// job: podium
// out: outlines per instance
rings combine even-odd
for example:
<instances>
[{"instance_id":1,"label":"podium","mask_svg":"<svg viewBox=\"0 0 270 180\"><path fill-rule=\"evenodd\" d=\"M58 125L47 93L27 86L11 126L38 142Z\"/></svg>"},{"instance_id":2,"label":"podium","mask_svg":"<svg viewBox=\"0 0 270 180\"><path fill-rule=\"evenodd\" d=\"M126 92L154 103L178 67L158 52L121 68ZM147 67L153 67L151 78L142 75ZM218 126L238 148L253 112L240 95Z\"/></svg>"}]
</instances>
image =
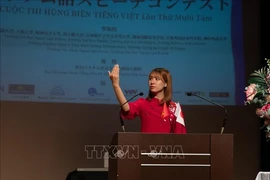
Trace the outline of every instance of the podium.
<instances>
[{"instance_id":1,"label":"podium","mask_svg":"<svg viewBox=\"0 0 270 180\"><path fill-rule=\"evenodd\" d=\"M109 171L108 176L109 180L167 180L171 179L188 180L193 180L197 179L204 180L233 180L233 134L153 134L143 133L119 132L113 136L109 152Z\"/></svg>"}]
</instances>

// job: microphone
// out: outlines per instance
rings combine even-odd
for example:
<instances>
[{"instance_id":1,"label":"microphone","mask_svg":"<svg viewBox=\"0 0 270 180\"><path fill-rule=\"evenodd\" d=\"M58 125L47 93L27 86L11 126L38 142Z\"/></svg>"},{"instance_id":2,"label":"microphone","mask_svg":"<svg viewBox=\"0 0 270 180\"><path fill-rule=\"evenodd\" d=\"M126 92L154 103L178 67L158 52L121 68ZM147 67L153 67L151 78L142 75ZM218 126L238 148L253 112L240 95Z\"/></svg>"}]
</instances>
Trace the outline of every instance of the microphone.
<instances>
[{"instance_id":1,"label":"microphone","mask_svg":"<svg viewBox=\"0 0 270 180\"><path fill-rule=\"evenodd\" d=\"M222 127L221 130L221 134L223 134L225 127L227 119L227 111L225 107L213 101L207 99L194 93L188 92L185 94L188 96L195 96L200 98L206 101L215 105L224 109L225 115L223 121Z\"/></svg>"},{"instance_id":2,"label":"microphone","mask_svg":"<svg viewBox=\"0 0 270 180\"><path fill-rule=\"evenodd\" d=\"M127 103L133 99L138 96L144 96L142 95L145 93L141 92L135 95L131 98L129 99L124 103L120 106L119 114L121 126L124 133L125 131L124 122L122 117L121 114L121 110L122 106L123 106Z\"/></svg>"}]
</instances>

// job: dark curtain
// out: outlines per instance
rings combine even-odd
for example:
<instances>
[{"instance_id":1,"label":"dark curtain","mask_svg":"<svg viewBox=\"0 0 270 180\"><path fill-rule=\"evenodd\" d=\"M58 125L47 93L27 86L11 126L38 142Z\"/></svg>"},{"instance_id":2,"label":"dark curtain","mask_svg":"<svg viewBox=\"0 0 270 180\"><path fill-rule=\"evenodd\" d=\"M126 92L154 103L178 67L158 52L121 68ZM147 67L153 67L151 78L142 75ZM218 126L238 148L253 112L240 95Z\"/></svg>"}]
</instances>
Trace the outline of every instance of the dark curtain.
<instances>
[{"instance_id":1,"label":"dark curtain","mask_svg":"<svg viewBox=\"0 0 270 180\"><path fill-rule=\"evenodd\" d=\"M261 0L261 60L262 66L266 65L266 61L263 59L267 58L270 59L270 27L269 29L270 19L269 11L270 5L270 1L268 0ZM261 171L270 171L270 141L267 141L265 136L264 129L262 129L261 132ZM263 121L262 124L263 126Z\"/></svg>"}]
</instances>

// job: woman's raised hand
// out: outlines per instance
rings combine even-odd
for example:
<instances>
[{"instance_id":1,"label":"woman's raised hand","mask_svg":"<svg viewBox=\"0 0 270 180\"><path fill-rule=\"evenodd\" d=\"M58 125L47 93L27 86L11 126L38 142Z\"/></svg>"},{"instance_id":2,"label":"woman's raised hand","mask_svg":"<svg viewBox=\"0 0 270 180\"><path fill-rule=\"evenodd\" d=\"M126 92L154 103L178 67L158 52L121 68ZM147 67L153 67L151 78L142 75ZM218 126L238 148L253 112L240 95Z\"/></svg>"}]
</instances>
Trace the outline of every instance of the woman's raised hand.
<instances>
[{"instance_id":1,"label":"woman's raised hand","mask_svg":"<svg viewBox=\"0 0 270 180\"><path fill-rule=\"evenodd\" d=\"M112 85L115 86L115 85L119 85L119 78L120 80L119 75L119 69L120 69L118 64L115 64L111 72L109 70L108 73L110 78L112 82Z\"/></svg>"}]
</instances>

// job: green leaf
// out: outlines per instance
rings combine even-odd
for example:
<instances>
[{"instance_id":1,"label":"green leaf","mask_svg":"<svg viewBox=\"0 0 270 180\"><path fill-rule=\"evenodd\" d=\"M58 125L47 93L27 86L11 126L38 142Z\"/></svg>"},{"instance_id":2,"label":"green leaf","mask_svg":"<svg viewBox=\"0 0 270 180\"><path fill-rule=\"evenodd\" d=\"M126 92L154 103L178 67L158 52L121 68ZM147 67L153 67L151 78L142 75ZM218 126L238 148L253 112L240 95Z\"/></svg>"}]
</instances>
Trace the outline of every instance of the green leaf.
<instances>
[{"instance_id":1,"label":"green leaf","mask_svg":"<svg viewBox=\"0 0 270 180\"><path fill-rule=\"evenodd\" d=\"M267 87L267 83L265 78L266 76L265 74L257 71L251 74L250 75L249 80L248 78L248 83L253 84L257 84L264 87L265 88Z\"/></svg>"}]
</instances>

